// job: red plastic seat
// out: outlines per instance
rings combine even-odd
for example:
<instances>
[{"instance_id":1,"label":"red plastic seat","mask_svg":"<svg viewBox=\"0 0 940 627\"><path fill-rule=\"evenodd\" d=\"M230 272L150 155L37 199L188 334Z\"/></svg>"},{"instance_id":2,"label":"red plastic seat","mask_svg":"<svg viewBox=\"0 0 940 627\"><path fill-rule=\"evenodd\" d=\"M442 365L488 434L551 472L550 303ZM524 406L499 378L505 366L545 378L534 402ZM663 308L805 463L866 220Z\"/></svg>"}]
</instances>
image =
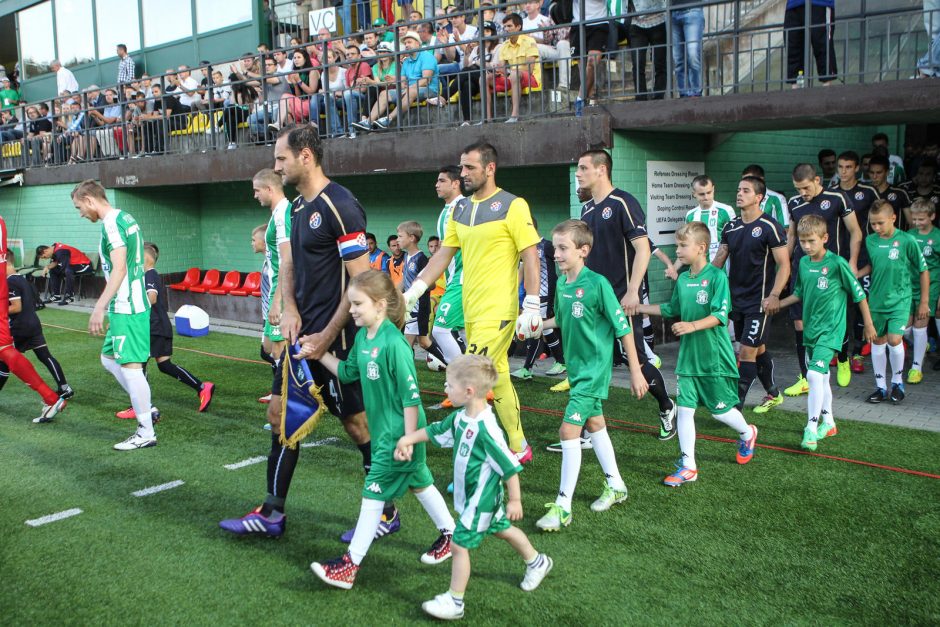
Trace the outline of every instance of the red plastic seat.
<instances>
[{"instance_id":1,"label":"red plastic seat","mask_svg":"<svg viewBox=\"0 0 940 627\"><path fill-rule=\"evenodd\" d=\"M239 287L240 277L240 272L236 271L228 271L225 276L222 283L219 287L210 289L208 293L216 295L224 295L229 293L230 291Z\"/></svg>"},{"instance_id":2,"label":"red plastic seat","mask_svg":"<svg viewBox=\"0 0 940 627\"><path fill-rule=\"evenodd\" d=\"M194 267L189 269L181 282L169 285L170 289L181 291L186 291L199 284L200 276L200 270Z\"/></svg>"},{"instance_id":3,"label":"red plastic seat","mask_svg":"<svg viewBox=\"0 0 940 627\"><path fill-rule=\"evenodd\" d=\"M219 287L221 277L218 269L209 269L200 284L189 288L189 291L196 293L204 293L211 289Z\"/></svg>"},{"instance_id":4,"label":"red plastic seat","mask_svg":"<svg viewBox=\"0 0 940 627\"><path fill-rule=\"evenodd\" d=\"M242 287L236 289L232 289L229 293L230 295L239 296L247 296L252 295L254 291L259 291L261 280L261 272L251 272L246 277Z\"/></svg>"}]
</instances>

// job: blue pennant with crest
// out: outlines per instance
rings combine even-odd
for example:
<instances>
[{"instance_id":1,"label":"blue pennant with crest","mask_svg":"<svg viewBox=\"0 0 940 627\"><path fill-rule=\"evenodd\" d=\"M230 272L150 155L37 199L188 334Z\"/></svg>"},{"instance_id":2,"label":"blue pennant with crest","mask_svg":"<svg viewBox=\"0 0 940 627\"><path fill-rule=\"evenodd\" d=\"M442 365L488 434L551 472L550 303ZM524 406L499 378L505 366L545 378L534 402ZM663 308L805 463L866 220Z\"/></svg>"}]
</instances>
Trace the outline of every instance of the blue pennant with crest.
<instances>
[{"instance_id":1,"label":"blue pennant with crest","mask_svg":"<svg viewBox=\"0 0 940 627\"><path fill-rule=\"evenodd\" d=\"M315 383L306 359L293 359L300 350L299 343L287 347L287 352L284 358L281 401L280 444L295 449L299 442L317 427L324 409L324 404L319 387Z\"/></svg>"}]
</instances>

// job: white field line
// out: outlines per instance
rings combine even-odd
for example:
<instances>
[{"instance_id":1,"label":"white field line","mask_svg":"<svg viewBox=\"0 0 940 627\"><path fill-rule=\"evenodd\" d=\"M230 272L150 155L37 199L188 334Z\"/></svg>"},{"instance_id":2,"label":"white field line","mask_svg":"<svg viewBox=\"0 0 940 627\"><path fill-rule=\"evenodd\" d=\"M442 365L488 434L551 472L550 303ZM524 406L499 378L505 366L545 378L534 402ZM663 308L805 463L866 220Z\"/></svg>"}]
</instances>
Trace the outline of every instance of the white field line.
<instances>
[{"instance_id":1,"label":"white field line","mask_svg":"<svg viewBox=\"0 0 940 627\"><path fill-rule=\"evenodd\" d=\"M25 524L32 527L36 527L40 526L74 516L82 513L82 510L78 508L73 508L39 518L25 521Z\"/></svg>"},{"instance_id":2,"label":"white field line","mask_svg":"<svg viewBox=\"0 0 940 627\"><path fill-rule=\"evenodd\" d=\"M267 460L267 456L256 456L237 462L230 464L224 465L224 468L231 470L235 470L251 465L255 464L260 463Z\"/></svg>"},{"instance_id":3,"label":"white field line","mask_svg":"<svg viewBox=\"0 0 940 627\"><path fill-rule=\"evenodd\" d=\"M176 480L171 482L166 483L150 487L133 492L132 495L139 498L163 491L175 488L185 484L185 482L181 480Z\"/></svg>"},{"instance_id":4,"label":"white field line","mask_svg":"<svg viewBox=\"0 0 940 627\"><path fill-rule=\"evenodd\" d=\"M340 441L338 437L329 437L324 439L302 444L301 443L301 448L310 448L322 446Z\"/></svg>"}]
</instances>

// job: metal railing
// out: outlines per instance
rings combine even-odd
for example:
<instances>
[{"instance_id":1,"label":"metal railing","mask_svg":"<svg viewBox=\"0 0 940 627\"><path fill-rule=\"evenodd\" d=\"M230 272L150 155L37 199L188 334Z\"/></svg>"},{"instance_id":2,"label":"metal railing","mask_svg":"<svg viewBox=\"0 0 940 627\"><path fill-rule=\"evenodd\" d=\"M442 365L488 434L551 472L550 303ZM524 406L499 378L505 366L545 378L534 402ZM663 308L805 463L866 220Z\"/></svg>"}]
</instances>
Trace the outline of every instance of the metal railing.
<instances>
[{"instance_id":1,"label":"metal railing","mask_svg":"<svg viewBox=\"0 0 940 627\"><path fill-rule=\"evenodd\" d=\"M272 57L254 55L193 70L212 79L213 70L222 70L222 82L197 89L204 94L191 109L179 106L180 89L139 98L133 90L118 104L120 116L105 116L105 106L94 91L45 102L51 112L40 133L29 133L29 127L0 127L0 171L63 165L71 162L233 149L243 145L270 143L281 127L313 121L324 137L354 137L364 132L450 126L560 115L579 115L583 106L633 100L672 98L685 96L675 83L676 70L695 71L686 54L686 64L677 67L673 54L674 35L670 10L656 33L638 27L635 18L651 12L621 15L632 26L626 30L628 40L601 54L585 53L586 43L598 44L593 22L569 24L570 57L557 45L555 60L526 61L508 68L491 48L507 36L487 37L482 28L455 63L448 61L454 44L431 42L420 50L440 57L437 80L404 76L405 56L412 53L398 36L368 62L395 64L383 81L375 81L370 73L351 87L315 78L338 68L351 69L349 62L331 62L331 52L342 49L344 38L336 37L303 46L319 64L308 72L281 72ZM909 77L929 44L921 9L872 10L862 1L860 14L836 17L822 50L813 50L809 44L819 27L806 12L798 28L787 22L801 16L775 14L768 18L768 2L704 2L697 7L718 16L702 34L701 94L710 98L729 93L768 92L829 82L868 83ZM175 72L149 77L150 85L173 86ZM473 48L484 50L482 67L467 63ZM483 14L479 8L458 13L481 25ZM523 31L531 35L549 36L560 27L552 26ZM432 17L407 25L409 31L437 21ZM22 120L35 105L16 107ZM748 23L749 11L760 12L763 19ZM132 89L148 89L140 81Z\"/></svg>"}]
</instances>

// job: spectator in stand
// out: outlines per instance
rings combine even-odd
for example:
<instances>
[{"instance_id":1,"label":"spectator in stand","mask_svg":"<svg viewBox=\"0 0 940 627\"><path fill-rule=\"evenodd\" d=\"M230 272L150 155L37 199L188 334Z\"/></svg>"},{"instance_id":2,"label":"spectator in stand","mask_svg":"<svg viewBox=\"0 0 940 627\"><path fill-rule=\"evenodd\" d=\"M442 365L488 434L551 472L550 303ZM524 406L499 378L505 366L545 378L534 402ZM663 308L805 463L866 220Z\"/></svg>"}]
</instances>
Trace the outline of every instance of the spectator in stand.
<instances>
[{"instance_id":1,"label":"spectator in stand","mask_svg":"<svg viewBox=\"0 0 940 627\"><path fill-rule=\"evenodd\" d=\"M343 93L343 107L345 111L346 131L351 137L355 137L355 130L350 123L361 120L361 112L365 109L371 109L371 105L368 99L369 85L372 81L372 69L367 62L362 61L361 50L354 45L347 48L347 61L348 67L345 74L346 88Z\"/></svg>"},{"instance_id":2,"label":"spectator in stand","mask_svg":"<svg viewBox=\"0 0 940 627\"><path fill-rule=\"evenodd\" d=\"M88 153L87 149L90 142L94 141L93 137L87 136L86 132L89 128L88 118L86 114L82 109L81 103L73 101L70 106L71 112L71 117L65 132L66 142L70 147L70 156L69 163L75 163L84 161Z\"/></svg>"},{"instance_id":3,"label":"spectator in stand","mask_svg":"<svg viewBox=\"0 0 940 627\"><path fill-rule=\"evenodd\" d=\"M205 102L201 99L205 91L196 80L192 77L188 66L184 65L180 65L176 76L178 83L178 88L174 94L178 99L180 104L188 111L192 111L205 108Z\"/></svg>"},{"instance_id":4,"label":"spectator in stand","mask_svg":"<svg viewBox=\"0 0 940 627\"><path fill-rule=\"evenodd\" d=\"M923 18L928 41L928 52L917 62L918 78L936 77L940 75L940 0L923 0Z\"/></svg>"},{"instance_id":5,"label":"spectator in stand","mask_svg":"<svg viewBox=\"0 0 940 627\"><path fill-rule=\"evenodd\" d=\"M101 150L102 156L106 158L112 158L118 156L119 150L116 134L123 137L121 129L122 109L115 90L109 89L104 91L106 105L102 110L90 109L89 113L96 126L94 137Z\"/></svg>"},{"instance_id":6,"label":"spectator in stand","mask_svg":"<svg viewBox=\"0 0 940 627\"><path fill-rule=\"evenodd\" d=\"M556 61L558 72L557 90L568 91L570 82L570 67L571 48L568 39L569 27L560 27L556 29L529 33L537 45L540 59L544 61ZM526 31L539 28L547 28L553 26L554 22L547 16L540 13L542 2L538 0L528 0L524 5L525 11L522 28Z\"/></svg>"},{"instance_id":7,"label":"spectator in stand","mask_svg":"<svg viewBox=\"0 0 940 627\"><path fill-rule=\"evenodd\" d=\"M30 106L26 108L27 117L26 132L26 137L29 142L30 146L31 161L32 165L38 165L50 162L50 146L49 142L51 138L52 126L51 120L45 117L40 116L40 113L36 106Z\"/></svg>"},{"instance_id":8,"label":"spectator in stand","mask_svg":"<svg viewBox=\"0 0 940 627\"><path fill-rule=\"evenodd\" d=\"M375 32L368 32L363 35L363 41L360 46L360 50L362 53L362 57L368 59L372 59L376 56L377 48L379 44L379 39ZM375 62L370 60L370 64Z\"/></svg>"},{"instance_id":9,"label":"spectator in stand","mask_svg":"<svg viewBox=\"0 0 940 627\"><path fill-rule=\"evenodd\" d=\"M894 154L890 154L889 141L887 134L880 132L872 136L871 142L874 153L879 147L883 148L888 157L890 165L887 181L889 185L899 185L907 180L907 177L904 168L904 163L900 156Z\"/></svg>"},{"instance_id":10,"label":"spectator in stand","mask_svg":"<svg viewBox=\"0 0 940 627\"><path fill-rule=\"evenodd\" d=\"M811 46L816 65L816 77L823 86L827 86L836 78L837 72L836 55L834 45L834 0L787 0L784 21L787 55L787 81L795 88L799 88L798 79L801 71L804 78L808 78L808 68L804 66L808 59L804 59L805 33L807 9L807 1L811 4L809 8Z\"/></svg>"},{"instance_id":11,"label":"spectator in stand","mask_svg":"<svg viewBox=\"0 0 940 627\"><path fill-rule=\"evenodd\" d=\"M541 66L538 47L533 38L528 35L520 34L522 29L522 18L517 13L511 13L504 18L503 26L509 38L500 45L498 56L501 67L495 75L487 74L487 81L495 93L503 93L510 88L511 111L506 123L518 123L520 103L523 89L535 88L541 85ZM487 117L491 117L490 101L487 97Z\"/></svg>"},{"instance_id":12,"label":"spectator in stand","mask_svg":"<svg viewBox=\"0 0 940 627\"><path fill-rule=\"evenodd\" d=\"M123 93L122 87L133 82L135 78L135 63L128 53L126 44L118 44L116 48L117 54L120 59L118 68L117 83L119 90Z\"/></svg>"},{"instance_id":13,"label":"spectator in stand","mask_svg":"<svg viewBox=\"0 0 940 627\"><path fill-rule=\"evenodd\" d=\"M294 58L292 63L293 71L285 76L289 89L284 93L279 110L278 123L269 125L276 131L291 122L297 125L310 117L311 100L313 96L319 89L320 71L313 68L310 58L305 49L299 49L294 52ZM310 119L316 124L317 120L315 117Z\"/></svg>"},{"instance_id":14,"label":"spectator in stand","mask_svg":"<svg viewBox=\"0 0 940 627\"><path fill-rule=\"evenodd\" d=\"M450 5L446 11L452 29L446 40L451 46L443 49L443 54L446 61L439 66L439 74L443 77L449 77L459 72L464 57L476 43L478 36L478 29L474 26L467 23L466 16L459 13L458 5ZM449 78L444 78L445 85Z\"/></svg>"},{"instance_id":15,"label":"spectator in stand","mask_svg":"<svg viewBox=\"0 0 940 627\"><path fill-rule=\"evenodd\" d=\"M497 50L500 41L496 38L497 30L496 25L491 22L483 22L483 32L486 39L484 43L485 48L482 55L478 44L464 58L465 65L458 76L458 87L459 103L463 119L461 126L469 126L471 122L472 98L480 93L484 70L495 73L500 63Z\"/></svg>"},{"instance_id":16,"label":"spectator in stand","mask_svg":"<svg viewBox=\"0 0 940 627\"><path fill-rule=\"evenodd\" d=\"M23 126L15 116L12 109L0 110L0 142L7 142L16 141L24 137Z\"/></svg>"},{"instance_id":17,"label":"spectator in stand","mask_svg":"<svg viewBox=\"0 0 940 627\"><path fill-rule=\"evenodd\" d=\"M257 100L260 83L255 74L251 73L250 66L246 72L243 62L241 67L229 74L229 80L231 84L232 94L224 109L223 118L223 126L227 140L227 149L231 150L237 148L237 130L239 125L249 120L251 108Z\"/></svg>"},{"instance_id":18,"label":"spectator in stand","mask_svg":"<svg viewBox=\"0 0 940 627\"><path fill-rule=\"evenodd\" d=\"M160 84L153 84L152 89L154 105L152 113L140 115L140 119L145 122L144 129L144 155L151 154L157 154L165 152L166 137L168 132L175 130L183 130L186 126L186 116L190 111L175 97L168 94L163 96Z\"/></svg>"},{"instance_id":19,"label":"spectator in stand","mask_svg":"<svg viewBox=\"0 0 940 627\"><path fill-rule=\"evenodd\" d=\"M327 57L330 64L326 70L320 73L320 84L316 94L311 98L311 119L320 129L320 114L324 113L326 118L325 122L328 130L328 137L339 137L344 135L342 124L338 111L338 103L342 103L346 86L346 69L340 65L337 52L332 48L327 51Z\"/></svg>"},{"instance_id":20,"label":"spectator in stand","mask_svg":"<svg viewBox=\"0 0 940 627\"><path fill-rule=\"evenodd\" d=\"M632 51L633 79L637 101L663 99L665 95L667 58L665 12L666 0L633 0L636 10L644 13L634 17L629 29L630 46ZM654 81L652 91L648 90L646 75L647 50L652 47Z\"/></svg>"},{"instance_id":21,"label":"spectator in stand","mask_svg":"<svg viewBox=\"0 0 940 627\"><path fill-rule=\"evenodd\" d=\"M294 66L292 56L290 58L285 50L278 50L273 53L273 56L277 64L276 74L289 74L294 71Z\"/></svg>"},{"instance_id":22,"label":"spectator in stand","mask_svg":"<svg viewBox=\"0 0 940 627\"><path fill-rule=\"evenodd\" d=\"M231 101L232 95L232 91L231 86L227 84L224 76L222 72L215 69L212 73L212 87L210 92L211 96L209 100L211 103L211 108L217 110L222 110Z\"/></svg>"},{"instance_id":23,"label":"spectator in stand","mask_svg":"<svg viewBox=\"0 0 940 627\"><path fill-rule=\"evenodd\" d=\"M417 22L423 19L423 15L421 11L416 10L412 10L409 14L409 22Z\"/></svg>"},{"instance_id":24,"label":"spectator in stand","mask_svg":"<svg viewBox=\"0 0 940 627\"><path fill-rule=\"evenodd\" d=\"M392 45L387 42L380 42L376 51L380 55L371 70L371 77L365 75L357 80L360 84L366 86L367 103L370 108L360 112L359 124L371 125L369 116L366 112L378 101L380 94L396 81L397 65L393 51ZM354 135L358 127L354 119L349 117L350 134Z\"/></svg>"},{"instance_id":25,"label":"spectator in stand","mask_svg":"<svg viewBox=\"0 0 940 627\"><path fill-rule=\"evenodd\" d=\"M4 75L0 80L0 110L12 110L16 105L20 104L21 98L19 91L13 88L10 78Z\"/></svg>"},{"instance_id":26,"label":"spectator in stand","mask_svg":"<svg viewBox=\"0 0 940 627\"><path fill-rule=\"evenodd\" d=\"M689 4L698 4L701 0L671 0L672 44L672 52L675 70L677 88L680 98L691 97L700 97L702 93L702 38L705 24L704 11L701 6L686 8Z\"/></svg>"},{"instance_id":27,"label":"spectator in stand","mask_svg":"<svg viewBox=\"0 0 940 627\"><path fill-rule=\"evenodd\" d=\"M133 158L139 158L137 142L141 136L140 132L142 125L140 118L146 112L146 100L143 92L134 92L132 88L128 88L126 91L125 101L127 105L124 112L124 119L125 123L123 129L127 136L124 141L124 146L125 152Z\"/></svg>"},{"instance_id":28,"label":"spectator in stand","mask_svg":"<svg viewBox=\"0 0 940 627\"><path fill-rule=\"evenodd\" d=\"M439 82L437 62L430 51L420 49L420 38L415 31L408 31L402 40L405 50L401 63L401 76L407 87L402 90L392 87L382 92L372 109L368 120L352 124L356 129L364 131L387 129L395 119L401 109L408 110L412 102L424 100L438 95ZM402 91L400 106L383 117L379 117L387 112L389 102L399 102L399 91Z\"/></svg>"},{"instance_id":29,"label":"spectator in stand","mask_svg":"<svg viewBox=\"0 0 940 627\"><path fill-rule=\"evenodd\" d=\"M313 10L318 10L322 8L322 0L315 0L317 5L314 9L314 0L296 0L298 22L300 30L300 39L307 42L309 35L309 13Z\"/></svg>"},{"instance_id":30,"label":"spectator in stand","mask_svg":"<svg viewBox=\"0 0 940 627\"><path fill-rule=\"evenodd\" d=\"M74 93L79 91L79 85L73 73L62 65L59 60L53 60L50 64L50 68L56 75L57 94L61 94L66 91L70 93Z\"/></svg>"},{"instance_id":31,"label":"spectator in stand","mask_svg":"<svg viewBox=\"0 0 940 627\"><path fill-rule=\"evenodd\" d=\"M504 36L505 34L502 24L506 14L502 11L495 8L492 2L487 1L481 3L482 15L483 22L492 22L497 28L497 35ZM450 26L448 25L448 33L450 30Z\"/></svg>"},{"instance_id":32,"label":"spectator in stand","mask_svg":"<svg viewBox=\"0 0 940 627\"><path fill-rule=\"evenodd\" d=\"M271 122L278 123L280 112L279 101L289 91L290 87L285 76L276 74L276 61L270 56L264 58L264 77L261 92L262 103L249 117L248 121L252 134L257 137L262 137L266 135L266 127L269 127Z\"/></svg>"},{"instance_id":33,"label":"spectator in stand","mask_svg":"<svg viewBox=\"0 0 940 627\"><path fill-rule=\"evenodd\" d=\"M596 68L602 54L607 49L609 30L607 0L584 0L584 19L587 23L584 28L585 32L586 51L579 50L579 55L583 58L582 62L586 61L585 80L578 97L578 101L587 101L588 105L593 105L595 96L595 82ZM572 5L573 22L582 21L580 0ZM571 32L572 37L578 37L579 30L575 29Z\"/></svg>"},{"instance_id":34,"label":"spectator in stand","mask_svg":"<svg viewBox=\"0 0 940 627\"><path fill-rule=\"evenodd\" d=\"M375 34L379 42L385 41L391 43L393 43L395 39L394 33L389 29L387 27L388 22L381 17L374 20L372 24L373 29L375 29Z\"/></svg>"}]
</instances>

